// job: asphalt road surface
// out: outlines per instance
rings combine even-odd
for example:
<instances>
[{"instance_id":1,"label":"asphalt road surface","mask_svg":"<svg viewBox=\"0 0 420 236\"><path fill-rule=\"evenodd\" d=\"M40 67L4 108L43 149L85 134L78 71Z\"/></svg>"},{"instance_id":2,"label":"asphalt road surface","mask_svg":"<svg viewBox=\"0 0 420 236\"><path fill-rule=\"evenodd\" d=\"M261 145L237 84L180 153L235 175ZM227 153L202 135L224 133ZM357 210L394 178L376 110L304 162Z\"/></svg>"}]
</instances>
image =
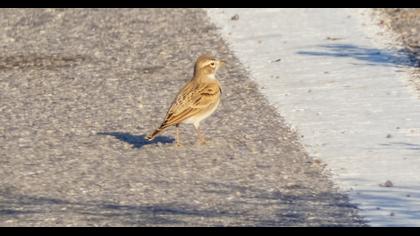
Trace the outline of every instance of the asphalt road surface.
<instances>
[{"instance_id":1,"label":"asphalt road surface","mask_svg":"<svg viewBox=\"0 0 420 236\"><path fill-rule=\"evenodd\" d=\"M244 66L239 63L201 9L83 9L60 10L46 9L0 9L0 44L2 52L0 56L0 226L291 226L359 226L365 224L356 207L349 203L348 197L339 193L329 178L323 163L310 158L303 149L296 134L266 101L249 78ZM217 75L223 87L222 103L217 112L201 125L210 142L205 146L195 146L195 132L191 126L182 126L183 148L175 148L174 139L175 129L171 129L151 142L144 141L145 134L158 126L177 91L192 75L193 63L199 54L210 52L227 61L227 66Z\"/></svg>"}]
</instances>

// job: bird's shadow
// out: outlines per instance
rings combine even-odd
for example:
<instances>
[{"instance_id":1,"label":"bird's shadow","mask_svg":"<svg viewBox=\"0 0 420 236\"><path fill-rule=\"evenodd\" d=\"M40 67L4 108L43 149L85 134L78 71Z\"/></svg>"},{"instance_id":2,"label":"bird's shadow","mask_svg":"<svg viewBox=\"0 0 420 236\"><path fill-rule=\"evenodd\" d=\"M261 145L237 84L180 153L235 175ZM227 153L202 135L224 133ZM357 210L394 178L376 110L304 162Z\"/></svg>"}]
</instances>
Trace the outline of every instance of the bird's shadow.
<instances>
[{"instance_id":1,"label":"bird's shadow","mask_svg":"<svg viewBox=\"0 0 420 236\"><path fill-rule=\"evenodd\" d=\"M145 135L133 135L129 133L123 132L98 132L97 135L103 135L112 136L120 140L130 144L135 148L141 148L146 145L160 143L166 144L168 143L172 143L176 140L174 138L167 136L159 136L152 140L153 141L148 141L145 137L147 136Z\"/></svg>"}]
</instances>

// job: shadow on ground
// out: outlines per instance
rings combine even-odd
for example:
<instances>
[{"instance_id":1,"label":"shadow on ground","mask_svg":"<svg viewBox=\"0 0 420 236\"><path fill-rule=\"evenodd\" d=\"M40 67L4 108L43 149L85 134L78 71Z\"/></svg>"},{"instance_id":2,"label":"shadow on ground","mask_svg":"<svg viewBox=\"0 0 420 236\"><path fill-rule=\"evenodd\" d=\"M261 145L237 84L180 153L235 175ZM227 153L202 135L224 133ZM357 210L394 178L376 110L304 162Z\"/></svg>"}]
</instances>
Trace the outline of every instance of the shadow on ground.
<instances>
[{"instance_id":1,"label":"shadow on ground","mask_svg":"<svg viewBox=\"0 0 420 236\"><path fill-rule=\"evenodd\" d=\"M395 223L398 225L412 226L412 222L407 222L409 221L418 221L420 218L420 211L418 211L418 205L417 203L420 198L420 192L418 186L398 187L394 187L383 190L364 190L359 192L358 198L364 202L365 208L366 213L374 212L380 210L376 207L381 206L381 210L385 211L386 214L383 216L377 215L376 218L383 218L382 222L388 220L390 212L394 212L395 216L403 221ZM394 192L388 195L384 193L388 191Z\"/></svg>"},{"instance_id":2,"label":"shadow on ground","mask_svg":"<svg viewBox=\"0 0 420 236\"><path fill-rule=\"evenodd\" d=\"M113 136L121 141L131 144L134 148L141 148L146 145L153 144L161 143L165 144L169 143L173 143L175 140L174 138L167 136L158 136L154 139L152 141L148 141L145 137L147 136L145 135L134 135L129 133L123 132L98 132L97 135Z\"/></svg>"},{"instance_id":3,"label":"shadow on ground","mask_svg":"<svg viewBox=\"0 0 420 236\"><path fill-rule=\"evenodd\" d=\"M51 218L64 218L76 225L147 225L176 224L185 224L185 222L171 218L177 216L199 216L213 217L219 215L215 212L207 210L197 210L190 206L172 203L153 205L127 205L110 202L100 201L78 202L59 199L55 198L17 194L2 190L0 190L0 222L4 222L11 219L20 219L24 218L27 221L48 224L52 222L42 222L46 219Z\"/></svg>"},{"instance_id":4,"label":"shadow on ground","mask_svg":"<svg viewBox=\"0 0 420 236\"><path fill-rule=\"evenodd\" d=\"M379 66L388 66L411 67L417 67L416 63L410 52L406 49L389 51L381 50L373 48L361 47L355 45L349 44L327 44L323 45L318 45L319 50L307 51L298 51L297 54L305 55L310 56L316 56L347 57L351 57L355 59L363 61L369 63L366 65Z\"/></svg>"},{"instance_id":5,"label":"shadow on ground","mask_svg":"<svg viewBox=\"0 0 420 236\"><path fill-rule=\"evenodd\" d=\"M382 146L392 148L394 147L397 148L403 147L407 149L408 150L420 151L420 145L418 144L409 143L403 142L389 142L391 143L379 144Z\"/></svg>"},{"instance_id":6,"label":"shadow on ground","mask_svg":"<svg viewBox=\"0 0 420 236\"><path fill-rule=\"evenodd\" d=\"M363 202L362 208L365 216L370 216L369 223L386 226L411 227L418 225L420 217L419 205L420 197L420 187L417 185L407 185L403 182L393 182L393 187L380 187L380 186L373 188L371 186L367 189L362 188L352 193L357 195L357 202ZM346 178L343 180L353 182L360 186L372 185L371 181L363 179L357 178ZM390 215L392 212L394 215Z\"/></svg>"},{"instance_id":7,"label":"shadow on ground","mask_svg":"<svg viewBox=\"0 0 420 236\"><path fill-rule=\"evenodd\" d=\"M117 202L105 201L87 201L67 200L51 197L22 194L15 190L6 188L0 189L0 223L15 219L21 224L34 223L38 225L65 224L69 222L74 225L126 225L132 226L165 225L181 226L192 225L196 226L203 225L221 226L226 225L268 226L317 225L330 225L325 222L334 222L334 225L349 225L348 221L336 222L335 218L346 218L341 215L349 212L345 208L354 208L344 195L326 192L318 194L294 194L277 191L270 192L263 189L247 186L214 182L208 182L196 187L203 189L204 193L212 195L219 201L236 195L231 201L226 201L221 205L208 206L185 202L182 198L172 201L156 204L121 204ZM318 207L324 204L330 204L327 213L321 211ZM56 219L55 224L45 219ZM305 191L303 186L293 186L297 188Z\"/></svg>"}]
</instances>

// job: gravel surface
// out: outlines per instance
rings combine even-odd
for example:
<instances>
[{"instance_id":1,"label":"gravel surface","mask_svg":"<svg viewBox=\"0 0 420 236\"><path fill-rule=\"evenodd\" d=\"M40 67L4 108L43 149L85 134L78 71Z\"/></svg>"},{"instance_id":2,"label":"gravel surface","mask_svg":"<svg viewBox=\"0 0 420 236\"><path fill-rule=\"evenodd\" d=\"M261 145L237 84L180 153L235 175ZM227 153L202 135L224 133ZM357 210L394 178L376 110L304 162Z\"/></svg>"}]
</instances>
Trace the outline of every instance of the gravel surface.
<instances>
[{"instance_id":1,"label":"gravel surface","mask_svg":"<svg viewBox=\"0 0 420 236\"><path fill-rule=\"evenodd\" d=\"M381 19L378 23L383 26L395 33L396 33L398 39L405 47L405 51L411 60L413 64L414 69L410 80L415 86L419 92L420 97L420 9L414 8L379 8L381 9L376 9L376 13L380 15L379 19Z\"/></svg>"},{"instance_id":2,"label":"gravel surface","mask_svg":"<svg viewBox=\"0 0 420 236\"><path fill-rule=\"evenodd\" d=\"M238 225L261 226L332 226L336 225L357 226L364 225L355 206L349 204L347 196L338 193L324 169L323 163L308 157L294 133L257 90L256 85L250 81L244 68L232 54L202 10L192 9L124 9L102 10L0 9L0 43L3 52L0 61L0 226L229 226ZM218 74L223 87L222 103L218 111L201 125L210 142L205 146L194 146L195 134L191 126L181 126L185 148L176 148L173 139L175 130L171 129L150 143L144 140L145 135L159 124L178 89L191 77L193 61L203 52L211 52L228 61L228 66Z\"/></svg>"},{"instance_id":3,"label":"gravel surface","mask_svg":"<svg viewBox=\"0 0 420 236\"><path fill-rule=\"evenodd\" d=\"M392 30L400 34L400 38L405 44L410 51L416 56L418 61L420 61L420 9L412 8L386 8L384 9L377 9L378 12L383 14L384 18L380 23L388 27Z\"/></svg>"}]
</instances>

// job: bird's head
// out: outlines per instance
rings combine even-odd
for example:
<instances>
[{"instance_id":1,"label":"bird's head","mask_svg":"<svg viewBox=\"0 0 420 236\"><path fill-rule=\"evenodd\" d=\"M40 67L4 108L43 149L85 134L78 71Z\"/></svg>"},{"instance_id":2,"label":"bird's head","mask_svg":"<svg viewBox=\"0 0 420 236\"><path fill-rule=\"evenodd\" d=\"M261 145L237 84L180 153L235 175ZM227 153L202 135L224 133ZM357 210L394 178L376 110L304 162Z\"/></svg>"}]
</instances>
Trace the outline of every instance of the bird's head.
<instances>
[{"instance_id":1,"label":"bird's head","mask_svg":"<svg viewBox=\"0 0 420 236\"><path fill-rule=\"evenodd\" d=\"M224 65L225 61L219 60L210 55L206 54L205 55L201 55L196 61L194 70L194 74L197 75L197 74L211 76L209 77L214 77L215 74L220 67Z\"/></svg>"}]
</instances>

